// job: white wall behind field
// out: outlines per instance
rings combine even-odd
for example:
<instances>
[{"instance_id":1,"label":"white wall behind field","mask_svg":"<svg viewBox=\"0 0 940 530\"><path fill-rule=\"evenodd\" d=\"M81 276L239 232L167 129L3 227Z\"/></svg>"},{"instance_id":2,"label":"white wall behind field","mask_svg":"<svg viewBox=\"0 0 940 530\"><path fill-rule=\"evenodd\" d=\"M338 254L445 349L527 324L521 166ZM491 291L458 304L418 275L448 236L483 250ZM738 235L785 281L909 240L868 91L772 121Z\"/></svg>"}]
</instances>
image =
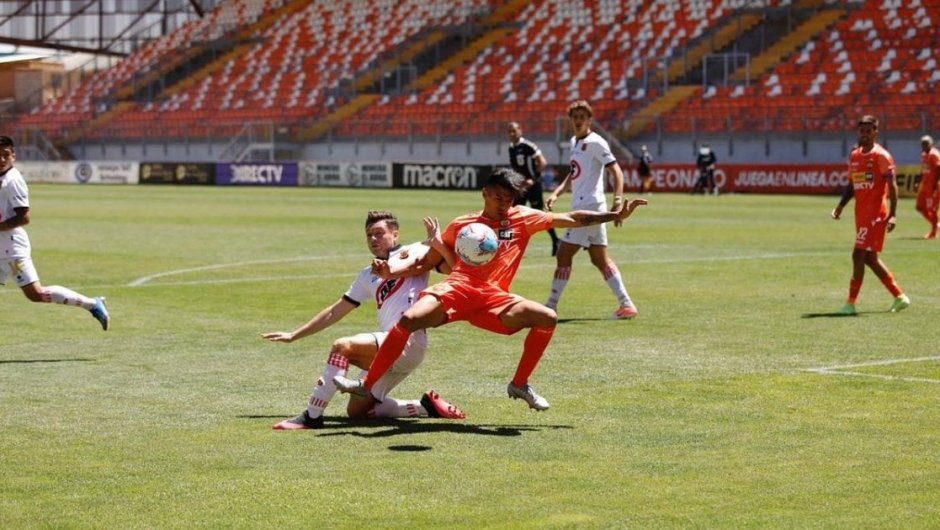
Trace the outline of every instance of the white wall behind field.
<instances>
[{"instance_id":1,"label":"white wall behind field","mask_svg":"<svg viewBox=\"0 0 940 530\"><path fill-rule=\"evenodd\" d=\"M811 138L771 139L759 136L730 138L683 138L660 141L640 138L629 145L634 148L646 143L658 163L692 163L702 142L708 141L721 163L815 164L841 163L846 161L848 153L855 141L854 135ZM490 141L362 142L339 141L302 145L284 144L276 146L280 153L293 153L294 160L336 161L429 162L441 163L502 165L507 163L507 144L503 138ZM79 144L71 146L72 153L77 159L185 162L232 162L223 158L228 142L169 143ZM920 164L920 134L881 137L881 142L892 152L898 164ZM551 139L534 137L550 164L566 164L568 155L566 143Z\"/></svg>"}]
</instances>

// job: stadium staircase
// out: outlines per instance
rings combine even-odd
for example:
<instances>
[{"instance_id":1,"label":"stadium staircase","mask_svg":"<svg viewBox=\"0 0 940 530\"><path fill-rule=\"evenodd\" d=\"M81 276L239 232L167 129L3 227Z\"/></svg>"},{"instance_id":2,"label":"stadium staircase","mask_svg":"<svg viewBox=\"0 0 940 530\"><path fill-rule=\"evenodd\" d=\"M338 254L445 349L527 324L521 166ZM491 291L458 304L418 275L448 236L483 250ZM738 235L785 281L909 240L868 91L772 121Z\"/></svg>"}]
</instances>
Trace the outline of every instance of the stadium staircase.
<instances>
[{"instance_id":1,"label":"stadium staircase","mask_svg":"<svg viewBox=\"0 0 940 530\"><path fill-rule=\"evenodd\" d=\"M518 30L506 25L529 0L511 0L492 12L481 21L480 26L484 29L483 33L469 43L421 74L404 88L403 92L415 92L437 84L453 71L476 58L483 50ZM422 54L444 42L449 33L439 29L433 29L399 51L392 57L380 63L379 67L370 70L357 78L354 82L357 92L374 91L377 81L403 64L411 62ZM297 140L305 142L317 140L341 123L375 104L380 98L379 94L373 93L360 93L348 102L319 119L315 124L300 131L296 136Z\"/></svg>"},{"instance_id":2,"label":"stadium staircase","mask_svg":"<svg viewBox=\"0 0 940 530\"><path fill-rule=\"evenodd\" d=\"M742 83L765 74L798 49L846 16L846 9L829 8L816 10L807 20L773 44L765 51L752 58L747 67L740 67L731 72L729 80L735 83ZM702 39L698 45L690 49L689 58L673 61L667 69L670 82L680 79L693 70L700 67L702 59L707 53L719 51L740 40L745 33L763 22L765 16L755 13L745 13L740 17L717 28L709 38ZM660 97L632 115L623 128L614 133L623 141L628 142L648 130L652 123L658 119L686 106L687 102L701 93L701 84L685 86L673 86ZM820 0L805 0L799 3L799 8L816 9L824 3Z\"/></svg>"},{"instance_id":3,"label":"stadium staircase","mask_svg":"<svg viewBox=\"0 0 940 530\"><path fill-rule=\"evenodd\" d=\"M672 60L665 70L670 84L674 83L699 67L706 55L725 48L733 43L742 35L756 26L763 20L762 15L755 13L746 13L735 19L730 19L689 49L685 56ZM662 95L632 115L623 129L615 130L613 134L623 141L628 141L634 138L647 128L653 120L677 107L680 103L692 96L698 91L698 86L672 86ZM657 75L652 84L660 84L663 76Z\"/></svg>"},{"instance_id":4,"label":"stadium staircase","mask_svg":"<svg viewBox=\"0 0 940 530\"><path fill-rule=\"evenodd\" d=\"M614 135L622 141L628 141L634 138L643 131L659 116L667 113L692 96L701 88L697 86L675 86L669 88L664 94L631 116L623 130L614 131Z\"/></svg>"},{"instance_id":5,"label":"stadium staircase","mask_svg":"<svg viewBox=\"0 0 940 530\"><path fill-rule=\"evenodd\" d=\"M736 82L744 82L748 76L755 78L765 74L787 57L798 49L846 16L847 11L843 9L823 9L782 39L774 44L751 61L749 71L740 68L732 74L731 79Z\"/></svg>"}]
</instances>

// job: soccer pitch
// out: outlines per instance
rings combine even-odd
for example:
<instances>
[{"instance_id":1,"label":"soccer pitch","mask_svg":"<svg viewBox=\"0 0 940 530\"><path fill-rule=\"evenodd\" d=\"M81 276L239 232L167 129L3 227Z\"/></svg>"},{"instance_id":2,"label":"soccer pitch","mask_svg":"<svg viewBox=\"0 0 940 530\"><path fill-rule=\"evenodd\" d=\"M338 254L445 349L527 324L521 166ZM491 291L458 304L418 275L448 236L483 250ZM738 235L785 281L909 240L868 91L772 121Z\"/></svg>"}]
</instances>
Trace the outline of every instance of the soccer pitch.
<instances>
[{"instance_id":1,"label":"soccer pitch","mask_svg":"<svg viewBox=\"0 0 940 530\"><path fill-rule=\"evenodd\" d=\"M425 362L393 395L414 399L432 387L467 413L466 421L409 419L368 423L346 421L342 395L330 405L324 430L275 433L270 425L301 412L335 337L377 329L374 307L364 306L327 331L291 344L268 343L260 333L294 329L343 294L359 269L370 262L362 225L368 209L388 209L399 215L403 243L423 239L422 217L450 218L482 207L479 192L34 185L31 189L33 257L42 281L107 297L113 321L107 333L83 310L29 303L12 283L0 290L3 330L0 346L0 523L1 528L860 528L934 528L940 520L940 406L940 354L936 350L940 312L939 242L920 240L927 227L909 199L899 202L899 225L881 254L914 304L899 314L886 312L893 299L869 271L858 303L859 317L830 318L847 296L854 226L850 212L838 223L828 217L837 197L655 195L621 229L610 227L611 251L641 312L634 321L609 321L617 302L582 252L559 310L561 324L531 382L553 407L537 414L504 394L521 352L523 334L502 338L459 323L431 331ZM544 302L554 267L547 234L534 237L512 290Z\"/></svg>"}]
</instances>

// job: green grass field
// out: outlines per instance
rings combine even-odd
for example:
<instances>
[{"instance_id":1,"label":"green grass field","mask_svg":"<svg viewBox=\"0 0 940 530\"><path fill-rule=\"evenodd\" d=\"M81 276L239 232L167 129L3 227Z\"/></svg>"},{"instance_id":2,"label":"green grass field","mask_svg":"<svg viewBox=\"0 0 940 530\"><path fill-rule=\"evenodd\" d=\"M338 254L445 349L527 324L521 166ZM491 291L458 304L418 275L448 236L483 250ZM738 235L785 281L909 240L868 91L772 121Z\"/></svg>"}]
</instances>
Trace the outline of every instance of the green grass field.
<instances>
[{"instance_id":1,"label":"green grass field","mask_svg":"<svg viewBox=\"0 0 940 530\"><path fill-rule=\"evenodd\" d=\"M479 193L300 189L36 186L31 187L33 257L44 285L67 285L86 294L107 296L114 324L107 334L83 310L29 303L12 283L0 290L0 528L935 528L940 522L940 406L940 357L936 350L940 312L939 242L919 239L927 227L908 199L899 204L899 228L890 236L883 256L914 304L899 315L887 312L892 298L872 274L867 275L855 318L828 318L844 301L851 269L852 219L829 220L836 197L752 196L698 197L658 194L621 229L611 229L611 251L641 312L633 322L608 321L616 302L586 257L580 255L559 312L562 322L531 383L553 404L551 410L536 414L504 393L521 351L522 336L492 336L460 322L431 332L426 362L394 394L410 399L433 387L468 414L463 422L422 419L353 424L343 418L345 398L333 400L323 431L274 432L270 425L301 411L334 338L376 328L374 308L365 306L326 332L289 345L265 342L261 332L293 329L339 297L369 258L362 227L366 209L390 208L400 217L403 242L423 239L422 216L449 218L481 207ZM535 237L513 286L516 293L544 302L554 265L547 235Z\"/></svg>"}]
</instances>

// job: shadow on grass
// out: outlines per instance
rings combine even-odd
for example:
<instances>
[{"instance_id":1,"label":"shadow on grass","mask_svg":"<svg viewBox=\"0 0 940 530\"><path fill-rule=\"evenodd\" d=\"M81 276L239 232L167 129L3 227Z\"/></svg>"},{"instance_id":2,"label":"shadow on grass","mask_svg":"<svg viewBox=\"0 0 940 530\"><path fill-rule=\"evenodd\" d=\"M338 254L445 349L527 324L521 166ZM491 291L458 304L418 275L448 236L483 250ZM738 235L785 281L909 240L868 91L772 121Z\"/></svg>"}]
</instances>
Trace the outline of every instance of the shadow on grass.
<instances>
[{"instance_id":1,"label":"shadow on grass","mask_svg":"<svg viewBox=\"0 0 940 530\"><path fill-rule=\"evenodd\" d=\"M611 320L608 318L559 318L557 321L558 324L568 323L591 322L600 321L604 321Z\"/></svg>"},{"instance_id":2,"label":"shadow on grass","mask_svg":"<svg viewBox=\"0 0 940 530\"><path fill-rule=\"evenodd\" d=\"M78 362L91 362L95 359L83 358L76 358L74 359L31 359L9 360L0 359L0 364L21 364L44 363Z\"/></svg>"},{"instance_id":3,"label":"shadow on grass","mask_svg":"<svg viewBox=\"0 0 940 530\"><path fill-rule=\"evenodd\" d=\"M880 311L870 311L858 312L855 314L842 314L837 312L821 313L805 313L800 317L805 319L812 318L852 318L870 314L883 314L890 313L890 310L884 310Z\"/></svg>"},{"instance_id":4,"label":"shadow on grass","mask_svg":"<svg viewBox=\"0 0 940 530\"><path fill-rule=\"evenodd\" d=\"M439 421L430 418L414 419L356 419L326 416L322 429L316 429L320 436L352 436L364 438L382 438L394 436L433 433L448 433L489 436L510 437L520 436L525 432L552 429L574 429L569 425L507 425L475 424L462 421ZM254 415L241 415L236 418L249 419L282 419L288 416ZM372 429L370 432L360 432L361 429ZM407 451L409 446L401 446L403 451Z\"/></svg>"}]
</instances>

